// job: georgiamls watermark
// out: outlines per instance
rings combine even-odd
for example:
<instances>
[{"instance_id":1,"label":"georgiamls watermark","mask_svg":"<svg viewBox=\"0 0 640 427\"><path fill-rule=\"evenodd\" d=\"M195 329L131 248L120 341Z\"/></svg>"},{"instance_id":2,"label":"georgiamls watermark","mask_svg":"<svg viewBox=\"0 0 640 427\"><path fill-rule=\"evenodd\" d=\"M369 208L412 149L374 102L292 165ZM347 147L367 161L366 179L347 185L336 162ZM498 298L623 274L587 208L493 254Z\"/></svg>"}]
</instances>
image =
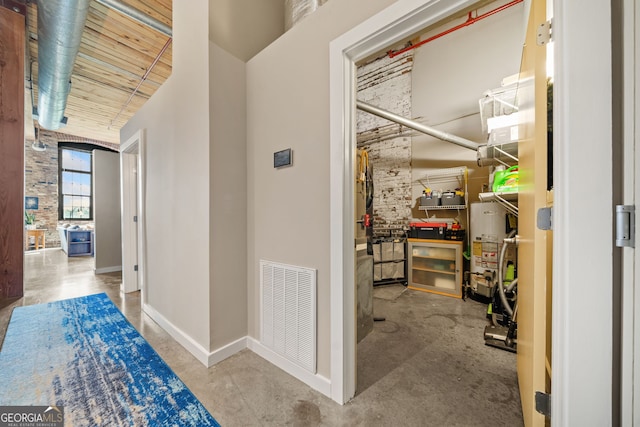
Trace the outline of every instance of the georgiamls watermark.
<instances>
[{"instance_id":1,"label":"georgiamls watermark","mask_svg":"<svg viewBox=\"0 0 640 427\"><path fill-rule=\"evenodd\" d=\"M0 406L0 427L64 427L64 411L62 406Z\"/></svg>"}]
</instances>

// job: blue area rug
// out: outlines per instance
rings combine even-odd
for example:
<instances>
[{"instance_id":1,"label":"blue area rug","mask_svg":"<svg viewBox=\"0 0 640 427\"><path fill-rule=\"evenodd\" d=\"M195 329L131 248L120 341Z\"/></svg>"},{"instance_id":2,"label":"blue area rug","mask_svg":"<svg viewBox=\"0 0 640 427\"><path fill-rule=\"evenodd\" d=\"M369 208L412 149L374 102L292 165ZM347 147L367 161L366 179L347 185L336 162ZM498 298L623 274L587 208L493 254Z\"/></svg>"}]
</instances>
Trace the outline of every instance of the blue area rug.
<instances>
[{"instance_id":1,"label":"blue area rug","mask_svg":"<svg viewBox=\"0 0 640 427\"><path fill-rule=\"evenodd\" d=\"M0 354L0 405L51 405L64 406L65 426L220 426L184 384L128 321L104 293L83 297L14 309Z\"/></svg>"}]
</instances>

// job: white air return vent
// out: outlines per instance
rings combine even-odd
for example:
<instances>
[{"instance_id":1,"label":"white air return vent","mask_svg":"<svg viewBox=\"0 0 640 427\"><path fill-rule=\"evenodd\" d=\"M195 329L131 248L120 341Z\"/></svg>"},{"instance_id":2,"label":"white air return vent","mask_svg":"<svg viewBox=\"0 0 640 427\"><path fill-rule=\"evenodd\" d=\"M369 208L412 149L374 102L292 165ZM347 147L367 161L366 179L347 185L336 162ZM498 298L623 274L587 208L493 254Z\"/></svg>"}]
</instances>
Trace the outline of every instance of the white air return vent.
<instances>
[{"instance_id":1,"label":"white air return vent","mask_svg":"<svg viewBox=\"0 0 640 427\"><path fill-rule=\"evenodd\" d=\"M269 262L261 259L260 264L261 311L261 342L264 346L313 373L316 374L316 270Z\"/></svg>"}]
</instances>

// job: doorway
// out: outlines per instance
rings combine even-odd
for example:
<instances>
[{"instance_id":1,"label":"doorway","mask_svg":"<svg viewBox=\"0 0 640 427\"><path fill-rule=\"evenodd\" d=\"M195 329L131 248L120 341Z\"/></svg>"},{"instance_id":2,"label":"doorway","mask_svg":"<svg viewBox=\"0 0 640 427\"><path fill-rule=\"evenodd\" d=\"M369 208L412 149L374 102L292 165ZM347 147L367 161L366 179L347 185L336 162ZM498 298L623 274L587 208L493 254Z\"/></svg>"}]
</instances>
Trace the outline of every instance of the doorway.
<instances>
[{"instance_id":1,"label":"doorway","mask_svg":"<svg viewBox=\"0 0 640 427\"><path fill-rule=\"evenodd\" d=\"M121 290L124 294L140 290L142 294L141 301L144 305L144 270L145 239L144 228L144 190L145 186L144 161L145 146L144 133L141 129L122 145L120 158L121 170L122 233L123 249L122 259L123 273L123 278Z\"/></svg>"},{"instance_id":2,"label":"doorway","mask_svg":"<svg viewBox=\"0 0 640 427\"><path fill-rule=\"evenodd\" d=\"M518 74L521 61L523 30L523 3L493 2L421 31L409 41L386 47L357 65L356 95L359 105L365 102L366 112L357 112L357 148L366 150L374 171L374 256L374 278L373 305L375 318L386 317L384 322L375 322L372 334L357 346L357 395L392 371L394 375L421 366L421 374L406 380L418 387L434 375L439 378L441 395L454 402L460 389L473 389L478 392L469 409L478 404L477 416L491 405L495 411L515 417L508 424L517 425L522 418L516 376L516 354L484 345L482 328L487 325L486 310L491 301L488 290L462 301L467 294L463 273L470 269L461 252L470 248L469 213L478 201L478 195L489 180L489 161L481 166L477 164L477 146L486 140L486 119L478 105L488 91L499 91L500 96L486 98L515 102L517 87L503 78ZM426 130L417 132L367 111L381 109L412 120ZM446 233L436 235L408 232L410 223L447 223ZM421 194L428 189L435 194L436 205L421 206ZM429 129L449 133L456 144L432 136ZM500 409L486 400L502 387ZM408 288L389 282L400 277L410 281ZM496 111L504 117L514 112L513 108ZM487 374L481 385L473 383L484 375L479 372ZM432 360L447 360L435 368ZM507 214L501 215L504 231ZM430 397L425 397L424 403L428 406Z\"/></svg>"},{"instance_id":3,"label":"doorway","mask_svg":"<svg viewBox=\"0 0 640 427\"><path fill-rule=\"evenodd\" d=\"M368 21L331 43L332 72L331 77L331 115L332 123L344 123L344 126L332 126L332 172L332 190L342 195L331 199L339 202L332 205L332 308L342 307L346 311L332 315L332 337L342 337L341 346L332 350L332 382L339 382L332 389L332 397L339 401L346 401L355 394L355 377L356 355L353 318L349 311L354 300L353 283L354 262L352 257L353 245L352 238L344 236L354 236L354 225L351 220L354 216L353 198L343 196L354 194L353 171L355 145L355 113L356 91L354 86L356 71L356 63L382 50L386 46L392 46L410 38L425 28L436 25L452 15L463 12L474 5L474 1L457 1L444 4L440 2L428 2L415 8L394 4L385 10L385 23Z\"/></svg>"},{"instance_id":4,"label":"doorway","mask_svg":"<svg viewBox=\"0 0 640 427\"><path fill-rule=\"evenodd\" d=\"M580 3L555 2L554 23L556 78L554 102L554 125L556 141L562 141L563 148L554 152L554 170L563 172L554 177L556 196L553 214L554 228L559 235L554 241L554 282L563 284L561 289L555 288L553 302L553 366L559 367L552 372L554 419L562 424L568 420L598 420L606 424L611 414L611 352L605 350L577 364L571 364L578 354L591 354L588 343L598 342L610 349L611 321L594 315L587 307L596 307L610 314L610 303L602 304L603 283L611 282L611 239L606 233L585 241L583 233L589 217L611 218L610 198L596 208L586 193L579 190L585 186L610 194L611 163L602 162L596 171L583 165L586 146L591 158L608 159L610 155L610 122L611 68L607 58L596 67L590 65L595 54L610 58L609 32L610 3L585 10ZM353 244L354 226L353 185L355 93L354 87L355 62L455 13L472 6L474 2L407 1L392 4L381 14L375 16L333 41L330 47L331 143L331 337L331 397L338 402L347 402L355 392L355 340L353 279L354 275ZM586 276L592 272L580 266L598 264L598 280ZM579 215L577 209L590 212L590 216ZM586 93L581 87L595 89ZM583 378L594 379L586 385ZM573 78L578 72L580 79ZM584 123L594 124L587 128Z\"/></svg>"}]
</instances>

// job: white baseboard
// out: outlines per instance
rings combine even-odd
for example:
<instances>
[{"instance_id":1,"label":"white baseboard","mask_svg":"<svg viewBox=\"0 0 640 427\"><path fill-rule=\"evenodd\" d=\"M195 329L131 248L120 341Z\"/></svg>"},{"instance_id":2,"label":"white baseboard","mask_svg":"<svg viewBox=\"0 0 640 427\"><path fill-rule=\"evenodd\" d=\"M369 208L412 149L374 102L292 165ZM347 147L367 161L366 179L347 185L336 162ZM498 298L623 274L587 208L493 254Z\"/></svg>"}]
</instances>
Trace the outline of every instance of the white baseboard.
<instances>
[{"instance_id":1,"label":"white baseboard","mask_svg":"<svg viewBox=\"0 0 640 427\"><path fill-rule=\"evenodd\" d=\"M184 332L173 324L152 307L147 304L143 304L143 311L148 315L162 328L195 357L199 361L208 368L218 363L244 349L247 348L247 337L243 337L212 352L209 352Z\"/></svg>"},{"instance_id":2,"label":"white baseboard","mask_svg":"<svg viewBox=\"0 0 640 427\"><path fill-rule=\"evenodd\" d=\"M191 338L190 336L174 325L151 306L147 304L143 304L143 311L148 315L163 329L205 366L209 367L209 361L210 353L198 343Z\"/></svg>"},{"instance_id":3,"label":"white baseboard","mask_svg":"<svg viewBox=\"0 0 640 427\"><path fill-rule=\"evenodd\" d=\"M331 381L321 375L312 373L290 361L269 349L253 338L247 337L248 348L257 354L284 371L308 385L319 392L331 398Z\"/></svg>"},{"instance_id":4,"label":"white baseboard","mask_svg":"<svg viewBox=\"0 0 640 427\"><path fill-rule=\"evenodd\" d=\"M212 366L237 353L247 348L247 337L243 337L218 349L214 351L209 354L208 363L208 367Z\"/></svg>"},{"instance_id":5,"label":"white baseboard","mask_svg":"<svg viewBox=\"0 0 640 427\"><path fill-rule=\"evenodd\" d=\"M246 348L252 351L284 371L331 399L331 381L322 375L312 373L290 361L269 349L253 338L249 337L243 337L210 353L184 332L173 324L148 304L143 304L143 311L153 319L161 327L204 365L209 367L214 365Z\"/></svg>"},{"instance_id":6,"label":"white baseboard","mask_svg":"<svg viewBox=\"0 0 640 427\"><path fill-rule=\"evenodd\" d=\"M95 268L94 270L95 274L104 274L114 272L122 271L122 266L111 266L113 267Z\"/></svg>"},{"instance_id":7,"label":"white baseboard","mask_svg":"<svg viewBox=\"0 0 640 427\"><path fill-rule=\"evenodd\" d=\"M44 251L49 251L62 250L62 248L60 247L53 247L49 248L43 248L36 250L30 250L24 251L25 256L26 255L30 255L39 254Z\"/></svg>"}]
</instances>

